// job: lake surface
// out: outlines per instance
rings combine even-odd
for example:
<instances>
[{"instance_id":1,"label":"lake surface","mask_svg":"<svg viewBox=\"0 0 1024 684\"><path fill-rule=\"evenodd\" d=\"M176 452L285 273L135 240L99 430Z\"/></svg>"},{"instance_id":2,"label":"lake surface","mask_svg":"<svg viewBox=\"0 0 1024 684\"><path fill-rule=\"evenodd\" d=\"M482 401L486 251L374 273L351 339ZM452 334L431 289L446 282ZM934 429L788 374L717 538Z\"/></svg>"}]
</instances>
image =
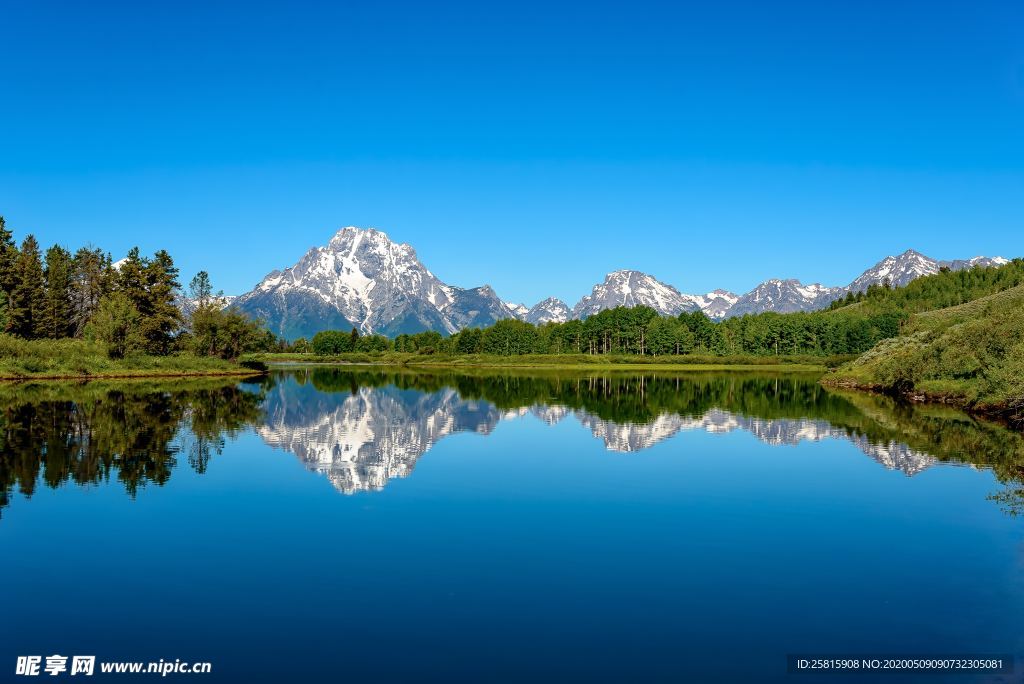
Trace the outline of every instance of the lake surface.
<instances>
[{"instance_id":1,"label":"lake surface","mask_svg":"<svg viewBox=\"0 0 1024 684\"><path fill-rule=\"evenodd\" d=\"M378 372L322 368L282 370L259 382L206 380L0 386L0 579L6 588L0 625L0 672L12 677L18 655L94 654L98 661L210 661L211 675L177 677L202 681L877 681L855 675L787 674L787 654L1024 654L1024 518L1024 440L1020 434L945 408L899 405L886 398L825 390L813 375L716 374L472 375ZM1010 676L932 675L926 681L1022 681L1024 662Z\"/></svg>"}]
</instances>

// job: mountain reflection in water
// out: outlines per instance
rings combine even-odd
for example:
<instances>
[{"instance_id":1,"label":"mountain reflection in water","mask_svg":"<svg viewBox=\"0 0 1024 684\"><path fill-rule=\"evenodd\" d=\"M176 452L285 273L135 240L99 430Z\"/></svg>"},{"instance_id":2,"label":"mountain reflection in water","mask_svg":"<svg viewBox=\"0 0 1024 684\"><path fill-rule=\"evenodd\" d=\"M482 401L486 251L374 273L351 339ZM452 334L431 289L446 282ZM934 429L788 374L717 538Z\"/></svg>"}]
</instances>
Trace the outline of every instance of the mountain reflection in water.
<instances>
[{"instance_id":1,"label":"mountain reflection in water","mask_svg":"<svg viewBox=\"0 0 1024 684\"><path fill-rule=\"evenodd\" d=\"M627 373L585 376L352 371L320 368L280 371L255 384L220 381L93 383L86 385L8 385L0 391L0 510L15 489L29 496L40 483L54 488L69 482L84 486L116 478L133 497L143 486L164 484L183 456L191 468L203 473L210 458L221 450L225 439L251 428L269 446L292 453L309 468L324 475L343 494L383 489L391 479L409 476L419 458L444 437L465 431L488 436L502 420L538 420L552 426L571 417L614 452L638 452L695 429L715 434L746 431L767 445L782 446L832 439L847 440L884 467L913 475L943 461L991 468L1006 489L995 496L1009 513L1021 511L1024 441L1019 433L947 408L899 404L885 397L825 390L815 376L732 373L672 375Z\"/></svg>"}]
</instances>

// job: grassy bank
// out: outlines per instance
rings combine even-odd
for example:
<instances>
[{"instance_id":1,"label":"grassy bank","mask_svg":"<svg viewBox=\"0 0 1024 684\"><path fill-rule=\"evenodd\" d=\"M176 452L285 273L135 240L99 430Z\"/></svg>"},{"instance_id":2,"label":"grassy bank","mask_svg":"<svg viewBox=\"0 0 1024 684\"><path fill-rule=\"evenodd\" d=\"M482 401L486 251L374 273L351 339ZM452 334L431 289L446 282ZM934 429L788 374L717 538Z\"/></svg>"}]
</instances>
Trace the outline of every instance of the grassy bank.
<instances>
[{"instance_id":1,"label":"grassy bank","mask_svg":"<svg viewBox=\"0 0 1024 684\"><path fill-rule=\"evenodd\" d=\"M110 359L101 344L78 340L24 340L0 333L0 380L51 379L69 379L246 375L256 372L237 363L215 358L188 355L154 356L139 354L120 359Z\"/></svg>"},{"instance_id":2,"label":"grassy bank","mask_svg":"<svg viewBox=\"0 0 1024 684\"><path fill-rule=\"evenodd\" d=\"M383 365L413 368L496 368L590 370L618 369L673 370L726 370L733 369L751 370L766 369L777 370L822 371L835 366L851 357L791 356L725 356L703 355L661 356L568 354L545 354L506 356L475 354L457 355L380 352L376 353L350 353L328 356L309 354L264 354L250 355L245 358L271 363L284 364L320 364Z\"/></svg>"},{"instance_id":3,"label":"grassy bank","mask_svg":"<svg viewBox=\"0 0 1024 684\"><path fill-rule=\"evenodd\" d=\"M914 314L899 337L884 341L870 351L826 376L823 382L835 386L852 387L905 395L918 399L955 404L979 412L1001 414L1016 420L1024 419L1024 285L950 308Z\"/></svg>"}]
</instances>

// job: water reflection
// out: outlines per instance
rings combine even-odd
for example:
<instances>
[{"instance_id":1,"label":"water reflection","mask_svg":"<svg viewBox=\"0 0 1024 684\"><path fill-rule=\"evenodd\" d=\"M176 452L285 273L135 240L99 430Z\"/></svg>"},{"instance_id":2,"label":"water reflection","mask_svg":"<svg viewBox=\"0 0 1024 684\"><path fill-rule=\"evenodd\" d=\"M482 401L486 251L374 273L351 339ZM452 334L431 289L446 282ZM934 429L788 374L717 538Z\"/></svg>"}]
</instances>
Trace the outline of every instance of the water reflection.
<instances>
[{"instance_id":1,"label":"water reflection","mask_svg":"<svg viewBox=\"0 0 1024 684\"><path fill-rule=\"evenodd\" d=\"M319 368L280 372L255 385L219 381L19 386L0 387L0 510L15 489L30 496L37 486L88 485L116 478L133 497L144 485L165 483L182 457L200 474L229 437L251 427L268 446L292 453L309 468L326 476L341 493L383 489L391 479L409 476L419 458L444 437L465 431L489 435L502 420L539 420L550 426L572 418L614 452L639 452L694 429L716 434L745 431L767 445L784 446L830 439L845 439L883 466L912 476L940 462L989 466L1007 489L994 496L1009 513L1021 512L1024 499L1024 440L1020 433L945 408L904 405L883 397L826 390L811 376L770 376L744 373L667 375L612 374L599 376L374 372Z\"/></svg>"},{"instance_id":2,"label":"water reflection","mask_svg":"<svg viewBox=\"0 0 1024 684\"><path fill-rule=\"evenodd\" d=\"M261 420L262 391L241 389L235 380L191 380L168 382L100 382L74 385L59 383L0 385L0 513L15 489L30 497L39 485L55 488L70 482L84 487L116 479L133 498L146 484L162 485L169 479L182 454L191 468L204 473L211 456L223 449L225 439Z\"/></svg>"}]
</instances>

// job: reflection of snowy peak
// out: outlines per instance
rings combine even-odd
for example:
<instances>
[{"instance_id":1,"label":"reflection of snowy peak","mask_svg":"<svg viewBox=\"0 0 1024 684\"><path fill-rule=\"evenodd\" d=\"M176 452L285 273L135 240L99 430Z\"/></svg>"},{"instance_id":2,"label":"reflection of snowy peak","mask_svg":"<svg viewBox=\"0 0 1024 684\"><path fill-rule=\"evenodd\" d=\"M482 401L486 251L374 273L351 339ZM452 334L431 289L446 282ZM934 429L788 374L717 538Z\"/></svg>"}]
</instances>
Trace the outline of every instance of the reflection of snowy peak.
<instances>
[{"instance_id":1,"label":"reflection of snowy peak","mask_svg":"<svg viewBox=\"0 0 1024 684\"><path fill-rule=\"evenodd\" d=\"M345 493L382 489L391 478L408 476L419 457L445 436L459 432L471 431L488 434L499 421L499 412L487 402L462 401L453 389L427 394L390 388L385 389L360 388L356 393L320 394L304 393L306 401L289 401L283 392L272 394L267 401L267 424L256 431L268 445L293 453L309 468L328 477L337 489ZM292 387L289 396L299 394L301 388Z\"/></svg>"},{"instance_id":2,"label":"reflection of snowy peak","mask_svg":"<svg viewBox=\"0 0 1024 684\"><path fill-rule=\"evenodd\" d=\"M290 379L269 393L266 402L266 424L257 428L257 433L268 445L293 453L305 466L327 477L338 490L345 493L382 489L391 479L404 477L411 473L419 457L445 436L461 432L490 433L501 420L515 420L531 416L551 427L571 415L610 451L637 452L654 446L684 431L701 430L718 435L743 429L765 444L779 446L833 439L846 440L886 468L914 475L937 462L933 457L896 442L878 443L831 425L828 421L802 418L765 419L714 409L693 417L666 412L645 423L615 421L601 418L585 410L545 404L502 410L487 401L464 401L452 387L428 393L391 386L384 388L356 387L349 391L323 392Z\"/></svg>"},{"instance_id":3,"label":"reflection of snowy peak","mask_svg":"<svg viewBox=\"0 0 1024 684\"><path fill-rule=\"evenodd\" d=\"M876 444L861 436L853 436L823 420L799 419L766 419L749 417L717 409L712 409L701 416L685 417L674 414L662 414L649 423L618 423L598 418L582 411L575 414L582 425L589 429L595 437L604 441L607 449L620 452L632 452L646 449L684 430L703 430L710 433L727 433L739 429L749 432L762 442L774 446L794 446L804 441L816 442L829 438L849 441L872 459L891 470L899 470L908 475L917 474L936 462L934 458L895 442ZM535 407L532 412L544 411L544 407Z\"/></svg>"},{"instance_id":4,"label":"reflection of snowy peak","mask_svg":"<svg viewBox=\"0 0 1024 684\"><path fill-rule=\"evenodd\" d=\"M578 411L574 414L581 424L592 432L593 436L604 441L608 450L620 452L632 452L646 449L672 436L683 429L683 422L677 414L664 414L645 424L633 423L619 423L601 419L582 411Z\"/></svg>"}]
</instances>

